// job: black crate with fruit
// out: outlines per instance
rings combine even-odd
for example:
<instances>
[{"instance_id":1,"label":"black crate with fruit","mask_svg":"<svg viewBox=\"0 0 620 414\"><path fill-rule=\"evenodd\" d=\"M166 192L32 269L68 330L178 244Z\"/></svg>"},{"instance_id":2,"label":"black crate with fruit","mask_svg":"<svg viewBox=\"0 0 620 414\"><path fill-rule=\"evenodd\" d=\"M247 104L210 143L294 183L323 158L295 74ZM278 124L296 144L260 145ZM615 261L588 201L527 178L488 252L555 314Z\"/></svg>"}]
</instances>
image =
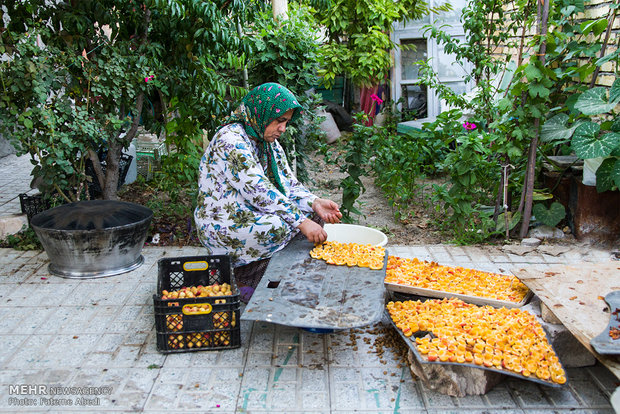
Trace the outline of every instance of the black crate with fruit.
<instances>
[{"instance_id":1,"label":"black crate with fruit","mask_svg":"<svg viewBox=\"0 0 620 414\"><path fill-rule=\"evenodd\" d=\"M191 256L172 258L163 258L158 261L158 277L157 294L153 296L155 311L157 347L159 352L168 353L239 348L240 344L240 306L239 291L234 280L229 257L224 255Z\"/></svg>"}]
</instances>

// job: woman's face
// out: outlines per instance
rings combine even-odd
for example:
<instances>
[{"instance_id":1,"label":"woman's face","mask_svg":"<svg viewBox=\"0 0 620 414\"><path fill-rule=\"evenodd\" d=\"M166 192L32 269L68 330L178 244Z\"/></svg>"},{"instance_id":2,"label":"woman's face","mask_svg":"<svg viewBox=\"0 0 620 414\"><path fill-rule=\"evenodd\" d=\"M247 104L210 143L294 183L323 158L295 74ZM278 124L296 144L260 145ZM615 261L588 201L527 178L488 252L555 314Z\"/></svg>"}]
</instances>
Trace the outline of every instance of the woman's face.
<instances>
[{"instance_id":1,"label":"woman's face","mask_svg":"<svg viewBox=\"0 0 620 414\"><path fill-rule=\"evenodd\" d=\"M265 129L264 134L264 141L271 143L275 141L285 132L287 124L291 119L295 109L291 109L286 112L277 118L272 121Z\"/></svg>"}]
</instances>

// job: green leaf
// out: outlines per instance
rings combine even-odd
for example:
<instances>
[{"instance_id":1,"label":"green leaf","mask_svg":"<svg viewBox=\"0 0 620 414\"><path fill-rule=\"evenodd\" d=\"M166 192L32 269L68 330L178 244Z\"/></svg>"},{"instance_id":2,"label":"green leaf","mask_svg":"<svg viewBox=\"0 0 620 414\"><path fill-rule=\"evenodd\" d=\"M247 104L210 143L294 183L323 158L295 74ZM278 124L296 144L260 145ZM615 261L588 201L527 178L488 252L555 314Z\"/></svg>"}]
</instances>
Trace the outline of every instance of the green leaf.
<instances>
[{"instance_id":1,"label":"green leaf","mask_svg":"<svg viewBox=\"0 0 620 414\"><path fill-rule=\"evenodd\" d=\"M553 227L557 225L565 216L566 212L564 206L557 202L553 202L548 210L543 204L539 203L534 205L532 211L536 219L549 226Z\"/></svg>"},{"instance_id":2,"label":"green leaf","mask_svg":"<svg viewBox=\"0 0 620 414\"><path fill-rule=\"evenodd\" d=\"M547 88L541 84L537 83L534 83L530 85L529 89L529 93L531 97L535 97L538 96L542 98L548 97L550 92L548 88Z\"/></svg>"},{"instance_id":3,"label":"green leaf","mask_svg":"<svg viewBox=\"0 0 620 414\"><path fill-rule=\"evenodd\" d=\"M540 191L538 190L534 190L533 193L533 201L542 201L550 199L554 198L553 197L553 195L549 193Z\"/></svg>"},{"instance_id":4,"label":"green leaf","mask_svg":"<svg viewBox=\"0 0 620 414\"><path fill-rule=\"evenodd\" d=\"M528 81L538 80L542 79L543 75L541 71L535 66L531 64L525 67L525 74Z\"/></svg>"},{"instance_id":5,"label":"green leaf","mask_svg":"<svg viewBox=\"0 0 620 414\"><path fill-rule=\"evenodd\" d=\"M510 231L520 222L521 218L521 214L518 212L512 213L514 212L506 212L499 215L497 220L496 231L500 232L504 232L506 228L506 224L505 215L506 214L508 218L508 226Z\"/></svg>"},{"instance_id":6,"label":"green leaf","mask_svg":"<svg viewBox=\"0 0 620 414\"><path fill-rule=\"evenodd\" d=\"M620 189L620 158L609 158L604 160L597 170L596 173L596 187L598 192L602 192L612 190L614 186Z\"/></svg>"},{"instance_id":7,"label":"green leaf","mask_svg":"<svg viewBox=\"0 0 620 414\"><path fill-rule=\"evenodd\" d=\"M596 115L609 112L614 109L617 103L616 102L607 100L606 94L607 92L605 88L601 87L596 87L585 92L580 96L575 105L575 109L580 111L586 115Z\"/></svg>"},{"instance_id":8,"label":"green leaf","mask_svg":"<svg viewBox=\"0 0 620 414\"><path fill-rule=\"evenodd\" d=\"M598 36L606 30L608 23L607 19L601 19L597 20L588 21L581 23L580 28L584 36L591 32L593 32L595 36Z\"/></svg>"},{"instance_id":9,"label":"green leaf","mask_svg":"<svg viewBox=\"0 0 620 414\"><path fill-rule=\"evenodd\" d=\"M566 114L561 113L547 120L541 127L541 140L545 142L568 141L573 134L577 124L574 125L570 128L566 126L569 118L570 117Z\"/></svg>"},{"instance_id":10,"label":"green leaf","mask_svg":"<svg viewBox=\"0 0 620 414\"><path fill-rule=\"evenodd\" d=\"M617 78L612 85L611 89L610 90L610 102L620 102L620 78Z\"/></svg>"},{"instance_id":11,"label":"green leaf","mask_svg":"<svg viewBox=\"0 0 620 414\"><path fill-rule=\"evenodd\" d=\"M618 145L620 138L620 134L614 132L603 134L599 134L601 128L598 124L591 122L584 122L577 127L571 142L571 146L577 156L583 159L591 158L604 157L608 156Z\"/></svg>"}]
</instances>

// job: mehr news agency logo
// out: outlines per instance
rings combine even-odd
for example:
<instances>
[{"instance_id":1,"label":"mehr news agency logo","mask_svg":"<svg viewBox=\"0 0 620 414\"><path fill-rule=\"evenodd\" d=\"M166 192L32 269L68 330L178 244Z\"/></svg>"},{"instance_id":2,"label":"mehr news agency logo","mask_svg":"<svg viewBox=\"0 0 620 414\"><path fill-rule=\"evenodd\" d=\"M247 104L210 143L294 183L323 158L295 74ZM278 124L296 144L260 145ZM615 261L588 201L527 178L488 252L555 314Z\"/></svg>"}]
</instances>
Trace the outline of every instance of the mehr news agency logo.
<instances>
[{"instance_id":1,"label":"mehr news agency logo","mask_svg":"<svg viewBox=\"0 0 620 414\"><path fill-rule=\"evenodd\" d=\"M44 384L16 384L14 385L9 385L9 397L8 402L9 406L99 406L101 402L99 395L111 395L113 388L109 386L93 387L86 386L82 387L51 386Z\"/></svg>"}]
</instances>

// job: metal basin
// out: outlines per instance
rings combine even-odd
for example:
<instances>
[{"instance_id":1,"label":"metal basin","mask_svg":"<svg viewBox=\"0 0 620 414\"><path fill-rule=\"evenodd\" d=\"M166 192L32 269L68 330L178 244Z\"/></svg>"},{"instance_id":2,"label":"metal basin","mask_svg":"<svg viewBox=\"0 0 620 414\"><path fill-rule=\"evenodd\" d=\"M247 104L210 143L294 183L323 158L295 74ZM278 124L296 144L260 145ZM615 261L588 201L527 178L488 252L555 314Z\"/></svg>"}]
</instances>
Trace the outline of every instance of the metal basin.
<instances>
[{"instance_id":1,"label":"metal basin","mask_svg":"<svg viewBox=\"0 0 620 414\"><path fill-rule=\"evenodd\" d=\"M138 204L113 200L92 200L67 204L39 213L32 218L31 224L50 260L49 271L55 275L68 278L96 278L116 275L130 271L140 266L144 261L141 252L153 214L151 210Z\"/></svg>"}]
</instances>

